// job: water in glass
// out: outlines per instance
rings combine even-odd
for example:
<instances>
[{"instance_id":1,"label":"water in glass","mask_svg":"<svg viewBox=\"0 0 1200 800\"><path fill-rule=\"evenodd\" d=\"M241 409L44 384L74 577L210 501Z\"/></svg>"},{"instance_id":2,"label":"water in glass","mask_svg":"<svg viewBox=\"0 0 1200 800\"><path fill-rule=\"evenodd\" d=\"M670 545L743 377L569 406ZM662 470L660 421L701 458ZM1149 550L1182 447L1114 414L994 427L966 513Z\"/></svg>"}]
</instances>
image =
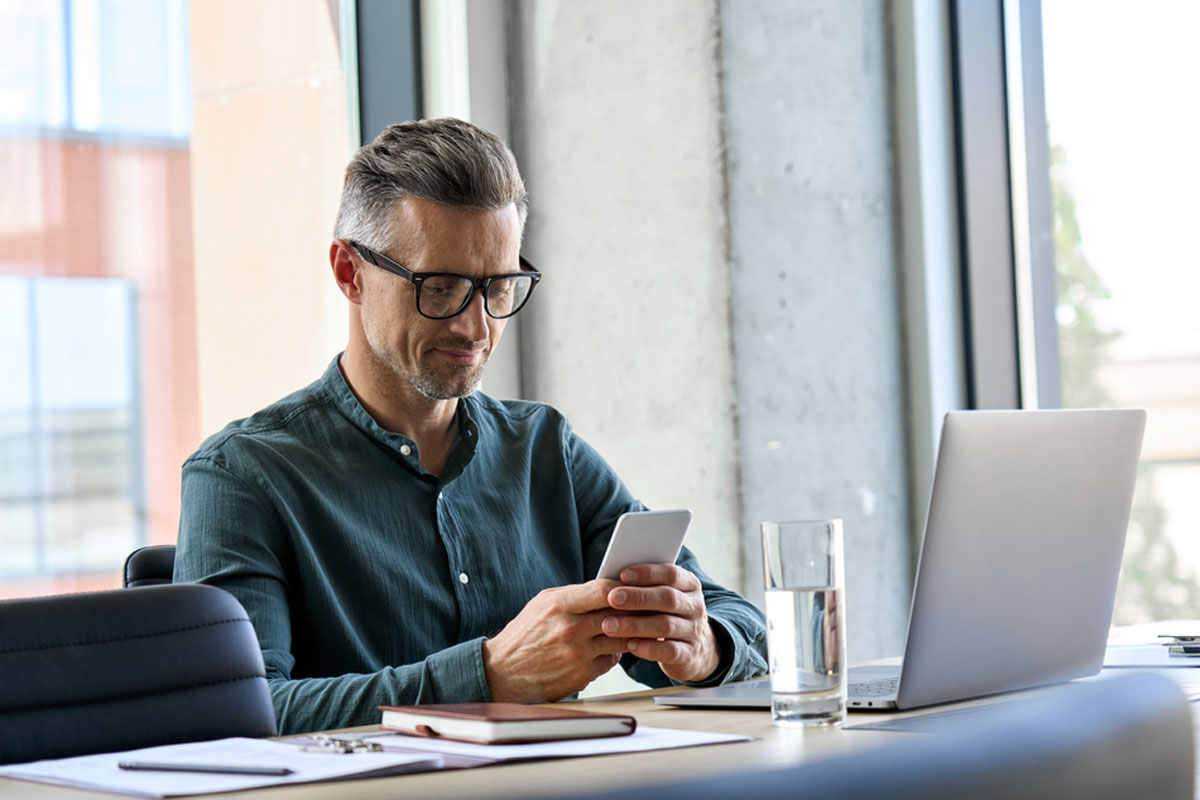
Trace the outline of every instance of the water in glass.
<instances>
[{"instance_id":1,"label":"water in glass","mask_svg":"<svg viewBox=\"0 0 1200 800\"><path fill-rule=\"evenodd\" d=\"M837 725L844 719L846 698L846 668L843 598L842 589L827 586L768 590L765 595L767 616L773 715L778 725Z\"/></svg>"}]
</instances>

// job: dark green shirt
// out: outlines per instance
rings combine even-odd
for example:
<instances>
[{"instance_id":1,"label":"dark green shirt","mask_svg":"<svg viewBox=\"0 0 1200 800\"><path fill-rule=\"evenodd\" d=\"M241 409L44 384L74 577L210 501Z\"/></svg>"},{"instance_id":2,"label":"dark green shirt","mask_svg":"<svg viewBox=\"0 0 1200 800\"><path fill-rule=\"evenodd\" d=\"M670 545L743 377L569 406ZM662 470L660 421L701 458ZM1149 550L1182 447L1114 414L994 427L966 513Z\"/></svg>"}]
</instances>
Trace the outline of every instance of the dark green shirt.
<instances>
[{"instance_id":1,"label":"dark green shirt","mask_svg":"<svg viewBox=\"0 0 1200 800\"><path fill-rule=\"evenodd\" d=\"M351 392L335 360L320 380L209 438L184 464L181 519L174 580L212 584L231 592L247 610L259 637L281 734L379 722L378 705L490 701L482 660L481 641L499 631L542 589L593 579L618 515L641 508L607 464L552 407L532 402L498 401L477 392L459 402L457 438L440 478L422 469L414 441L379 427ZM702 579L708 611L724 650L721 667L708 683L745 679L766 671L764 619L759 609L708 579L686 548L678 562ZM653 687L672 683L655 664L626 654L621 663L632 677Z\"/></svg>"}]
</instances>

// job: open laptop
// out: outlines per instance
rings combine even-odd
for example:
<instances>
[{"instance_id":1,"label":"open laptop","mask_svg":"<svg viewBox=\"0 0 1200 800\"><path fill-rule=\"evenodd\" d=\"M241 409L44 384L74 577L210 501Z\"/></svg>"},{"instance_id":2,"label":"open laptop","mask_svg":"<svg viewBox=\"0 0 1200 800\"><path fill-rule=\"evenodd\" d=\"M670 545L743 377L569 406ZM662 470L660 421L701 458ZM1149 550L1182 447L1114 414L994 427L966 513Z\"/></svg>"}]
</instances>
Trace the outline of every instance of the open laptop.
<instances>
[{"instance_id":1,"label":"open laptop","mask_svg":"<svg viewBox=\"0 0 1200 800\"><path fill-rule=\"evenodd\" d=\"M913 595L903 663L897 667L856 667L848 673L850 709L906 709L1065 681L1098 673L1103 662L1145 424L1145 411L1138 409L1109 410L981 411L951 412L945 416ZM768 679L654 697L656 703L668 705L771 707Z\"/></svg>"}]
</instances>

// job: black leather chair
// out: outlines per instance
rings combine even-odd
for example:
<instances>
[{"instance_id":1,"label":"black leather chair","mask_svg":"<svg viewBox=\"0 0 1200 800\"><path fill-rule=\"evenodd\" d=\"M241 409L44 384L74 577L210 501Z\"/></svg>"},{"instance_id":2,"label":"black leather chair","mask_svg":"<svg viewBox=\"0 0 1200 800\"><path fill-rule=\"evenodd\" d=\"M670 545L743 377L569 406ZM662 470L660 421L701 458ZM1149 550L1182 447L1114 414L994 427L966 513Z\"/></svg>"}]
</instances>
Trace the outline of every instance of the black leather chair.
<instances>
[{"instance_id":1,"label":"black leather chair","mask_svg":"<svg viewBox=\"0 0 1200 800\"><path fill-rule=\"evenodd\" d=\"M0 764L235 736L261 737L276 735L275 719L257 637L242 606L226 591L203 585L179 585L0 601Z\"/></svg>"},{"instance_id":2,"label":"black leather chair","mask_svg":"<svg viewBox=\"0 0 1200 800\"><path fill-rule=\"evenodd\" d=\"M740 797L768 800L816 797L843 800L959 800L984 800L1086 798L1093 800L1126 800L1130 798L1193 799L1193 733L1187 700L1174 681L1154 673L1136 673L1086 684L1068 685L1035 700L1006 703L996 708L964 715L938 733L892 733L896 743L783 769L751 771L584 794L557 793L538 797L572 797L576 800L610 798L625 800L724 800ZM496 797L519 796L502 790ZM855 730L834 734L855 737ZM850 725L865 718L852 715Z\"/></svg>"},{"instance_id":3,"label":"black leather chair","mask_svg":"<svg viewBox=\"0 0 1200 800\"><path fill-rule=\"evenodd\" d=\"M172 583L175 549L175 545L149 545L134 550L126 559L123 571L123 587L134 588L145 586L168 584Z\"/></svg>"}]
</instances>

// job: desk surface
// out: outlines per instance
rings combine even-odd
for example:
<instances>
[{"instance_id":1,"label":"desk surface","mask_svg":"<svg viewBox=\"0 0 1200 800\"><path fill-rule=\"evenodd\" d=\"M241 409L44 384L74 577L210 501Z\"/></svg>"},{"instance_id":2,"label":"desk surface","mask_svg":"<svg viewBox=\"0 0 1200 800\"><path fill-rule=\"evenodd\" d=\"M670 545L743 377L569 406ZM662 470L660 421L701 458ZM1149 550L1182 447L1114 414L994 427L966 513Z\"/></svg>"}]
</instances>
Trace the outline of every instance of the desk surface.
<instances>
[{"instance_id":1,"label":"desk surface","mask_svg":"<svg viewBox=\"0 0 1200 800\"><path fill-rule=\"evenodd\" d=\"M505 764L354 781L351 793L346 783L311 784L229 793L215 796L232 800L339 800L351 795L357 800L398 797L465 798L516 795L534 797L540 794L614 790L633 785L761 767L776 767L891 742L903 734L888 731L832 729L786 729L773 726L769 711L730 709L679 709L653 704L652 696L678 690L667 689L617 695L571 704L580 709L631 714L644 726L732 733L755 737L754 741L638 753ZM113 798L118 796L0 778L0 797L70 799ZM902 717L906 714L854 714L847 719L849 725ZM959 707L984 702L996 702L996 697L955 705ZM364 731L377 729L366 727L347 730Z\"/></svg>"},{"instance_id":2,"label":"desk surface","mask_svg":"<svg viewBox=\"0 0 1200 800\"><path fill-rule=\"evenodd\" d=\"M631 714L644 726L733 733L755 737L754 741L628 754L515 763L353 781L351 793L347 783L310 784L213 795L232 800L339 800L351 795L357 800L394 797L463 798L510 796L535 797L541 794L613 790L634 785L764 767L776 767L887 744L906 734L880 730L827 729L786 729L773 726L769 711L729 709L679 709L653 704L652 696L676 689L639 692L594 699L571 705L580 709ZM0 778L0 798L111 800L115 795ZM853 725L999 701L993 697L935 708L899 713L853 713L847 719ZM1189 673L1184 683L1200 682L1200 670L1174 670L1177 680ZM1004 695L1004 699L1027 697L1041 690ZM365 727L348 731L369 731L377 728Z\"/></svg>"}]
</instances>

